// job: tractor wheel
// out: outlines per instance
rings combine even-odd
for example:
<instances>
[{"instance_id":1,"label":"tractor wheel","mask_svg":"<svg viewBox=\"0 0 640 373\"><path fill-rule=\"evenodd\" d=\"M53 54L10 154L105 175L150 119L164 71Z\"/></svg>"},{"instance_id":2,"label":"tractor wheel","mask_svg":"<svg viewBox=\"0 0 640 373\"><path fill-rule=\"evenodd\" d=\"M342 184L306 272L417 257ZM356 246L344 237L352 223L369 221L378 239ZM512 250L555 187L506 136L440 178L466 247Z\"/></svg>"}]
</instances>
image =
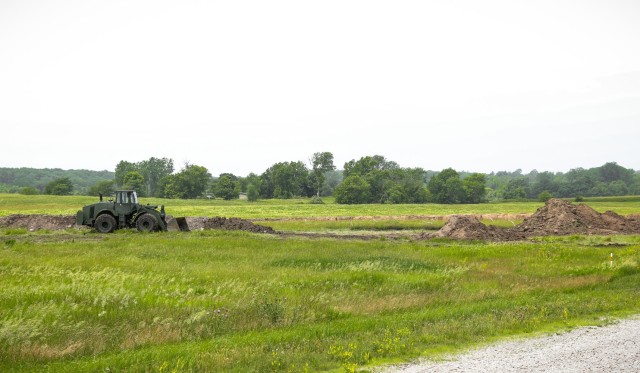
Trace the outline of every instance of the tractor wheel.
<instances>
[{"instance_id":1,"label":"tractor wheel","mask_svg":"<svg viewBox=\"0 0 640 373\"><path fill-rule=\"evenodd\" d=\"M116 221L114 217L106 213L99 216L95 219L94 225L95 229L101 233L110 233L114 231L116 227Z\"/></svg>"},{"instance_id":2,"label":"tractor wheel","mask_svg":"<svg viewBox=\"0 0 640 373\"><path fill-rule=\"evenodd\" d=\"M138 231L143 232L149 232L157 230L158 224L156 217L150 214L146 213L140 216L139 216L136 222L136 226Z\"/></svg>"}]
</instances>

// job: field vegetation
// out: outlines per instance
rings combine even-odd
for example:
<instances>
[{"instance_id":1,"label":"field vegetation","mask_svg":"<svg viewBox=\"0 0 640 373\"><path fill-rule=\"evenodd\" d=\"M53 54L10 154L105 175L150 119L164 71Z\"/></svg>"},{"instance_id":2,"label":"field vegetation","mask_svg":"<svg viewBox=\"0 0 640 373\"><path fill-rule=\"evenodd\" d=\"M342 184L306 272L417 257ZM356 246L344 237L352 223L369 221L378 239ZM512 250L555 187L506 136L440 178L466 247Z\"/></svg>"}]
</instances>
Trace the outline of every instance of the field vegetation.
<instances>
[{"instance_id":1,"label":"field vegetation","mask_svg":"<svg viewBox=\"0 0 640 373\"><path fill-rule=\"evenodd\" d=\"M80 230L30 232L25 229L0 229L0 371L353 371L387 363L405 361L422 356L437 357L502 338L560 330L586 324L602 324L640 311L640 236L574 236L538 238L527 242L499 243L375 238L370 240L292 237L224 231L171 232L143 234L128 230L106 235ZM380 216L388 218L262 221L287 230L420 230L424 220L389 218L395 216L457 213L499 213L534 212L536 204L432 205L383 205L353 206L270 201L256 204L246 202L147 200L151 203L165 203L169 213L196 215L264 218L331 216ZM1 215L28 211L67 215L96 198L27 196L0 195ZM640 201L619 202L608 200L588 204L618 212L638 213Z\"/></svg>"},{"instance_id":2,"label":"field vegetation","mask_svg":"<svg viewBox=\"0 0 640 373\"><path fill-rule=\"evenodd\" d=\"M337 204L330 198L324 198L325 204L312 204L308 198L280 200L274 199L251 202L240 200L199 199L194 200L148 198L139 198L142 204L165 205L167 213L176 216L223 216L250 219L342 217L399 217L433 215L468 214L509 214L532 213L545 204L541 202L512 202L450 205L446 204L380 204L346 205ZM79 196L64 196L0 194L0 216L18 213L27 214L73 215L84 205L97 202L97 197ZM640 196L619 198L598 198L593 201L589 198L585 198L585 203L600 212L611 210L623 215L640 213Z\"/></svg>"}]
</instances>

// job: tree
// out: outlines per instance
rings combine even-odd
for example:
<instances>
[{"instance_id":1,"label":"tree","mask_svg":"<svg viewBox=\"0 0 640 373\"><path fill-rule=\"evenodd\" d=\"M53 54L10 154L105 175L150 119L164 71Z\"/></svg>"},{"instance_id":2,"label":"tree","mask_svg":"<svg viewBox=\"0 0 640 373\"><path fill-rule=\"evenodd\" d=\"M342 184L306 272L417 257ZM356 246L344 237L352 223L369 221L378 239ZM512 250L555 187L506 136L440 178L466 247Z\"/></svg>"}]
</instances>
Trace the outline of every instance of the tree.
<instances>
[{"instance_id":1,"label":"tree","mask_svg":"<svg viewBox=\"0 0 640 373\"><path fill-rule=\"evenodd\" d=\"M582 168L571 169L571 170L565 174L566 182L565 186L566 186L565 196L586 196L590 195L589 191L595 186L598 180L598 171L595 169L586 170Z\"/></svg>"},{"instance_id":2,"label":"tree","mask_svg":"<svg viewBox=\"0 0 640 373\"><path fill-rule=\"evenodd\" d=\"M375 170L381 171L382 170L390 170L399 168L399 165L395 162L386 160L385 157L378 155L368 156L360 158L358 161L352 160L344 164L344 168L343 175L345 178L352 175L357 175L364 176Z\"/></svg>"},{"instance_id":3,"label":"tree","mask_svg":"<svg viewBox=\"0 0 640 373\"><path fill-rule=\"evenodd\" d=\"M465 194L465 198L464 202L477 204L483 202L486 194L486 185L485 174L475 173L468 176L462 180L463 187Z\"/></svg>"},{"instance_id":4,"label":"tree","mask_svg":"<svg viewBox=\"0 0 640 373\"><path fill-rule=\"evenodd\" d=\"M346 177L340 185L335 189L334 194L336 202L342 204L357 204L368 203L370 198L369 192L370 186L363 176L353 175L352 176Z\"/></svg>"},{"instance_id":5,"label":"tree","mask_svg":"<svg viewBox=\"0 0 640 373\"><path fill-rule=\"evenodd\" d=\"M54 180L47 184L45 188L45 194L50 195L71 195L73 189L73 185L71 181L68 177L63 177Z\"/></svg>"},{"instance_id":6,"label":"tree","mask_svg":"<svg viewBox=\"0 0 640 373\"><path fill-rule=\"evenodd\" d=\"M248 194L248 186L252 184L253 184L257 191L259 192L259 185L260 187L262 181L259 175L258 175L254 173L250 173L245 177L238 177L238 182L240 186L240 191L243 192L247 192Z\"/></svg>"},{"instance_id":7,"label":"tree","mask_svg":"<svg viewBox=\"0 0 640 373\"><path fill-rule=\"evenodd\" d=\"M265 171L261 176L262 181L261 186L261 196L264 198L278 198L287 199L296 196L308 196L312 193L308 185L308 170L302 162L281 162L275 164Z\"/></svg>"},{"instance_id":8,"label":"tree","mask_svg":"<svg viewBox=\"0 0 640 373\"><path fill-rule=\"evenodd\" d=\"M115 190L115 180L104 180L95 184L88 189L88 194L92 196L97 196L101 194L104 195L110 195L114 194Z\"/></svg>"},{"instance_id":9,"label":"tree","mask_svg":"<svg viewBox=\"0 0 640 373\"><path fill-rule=\"evenodd\" d=\"M311 182L316 188L316 196L320 197L321 190L325 179L325 173L335 170L335 166L333 163L333 154L329 152L317 152L319 153L314 153L311 159L312 169L311 178Z\"/></svg>"},{"instance_id":10,"label":"tree","mask_svg":"<svg viewBox=\"0 0 640 373\"><path fill-rule=\"evenodd\" d=\"M555 180L555 175L551 172L540 172L535 175L533 184L531 187L531 196L537 196L544 191L546 191L552 194L557 193L559 189L559 185Z\"/></svg>"},{"instance_id":11,"label":"tree","mask_svg":"<svg viewBox=\"0 0 640 373\"><path fill-rule=\"evenodd\" d=\"M609 162L598 168L599 175L600 181L608 183L619 180L624 182L626 184L632 183L633 179L634 171L631 169L627 169L623 167L618 165L614 162Z\"/></svg>"},{"instance_id":12,"label":"tree","mask_svg":"<svg viewBox=\"0 0 640 373\"><path fill-rule=\"evenodd\" d=\"M428 188L433 198L434 202L449 204L460 203L465 200L465 193L462 181L460 179L458 172L451 168L448 168L443 170L439 173L432 177L428 184Z\"/></svg>"},{"instance_id":13,"label":"tree","mask_svg":"<svg viewBox=\"0 0 640 373\"><path fill-rule=\"evenodd\" d=\"M324 174L325 180L322 187L321 192L321 196L329 196L333 195L333 192L338 185L342 182L343 178L342 171L334 170L335 171L330 171Z\"/></svg>"},{"instance_id":14,"label":"tree","mask_svg":"<svg viewBox=\"0 0 640 373\"><path fill-rule=\"evenodd\" d=\"M428 201L428 191L425 184L427 173L423 168L403 168L396 171L397 176L397 181L402 187L406 195L406 200L398 203L424 203Z\"/></svg>"},{"instance_id":15,"label":"tree","mask_svg":"<svg viewBox=\"0 0 640 373\"><path fill-rule=\"evenodd\" d=\"M503 191L503 197L506 199L523 199L527 197L528 193L528 180L522 177L517 178L509 180Z\"/></svg>"},{"instance_id":16,"label":"tree","mask_svg":"<svg viewBox=\"0 0 640 373\"><path fill-rule=\"evenodd\" d=\"M168 158L158 158L152 157L146 160L137 163L136 168L142 174L147 195L152 196L156 196L157 187L160 180L165 177L172 174L174 170L173 160Z\"/></svg>"},{"instance_id":17,"label":"tree","mask_svg":"<svg viewBox=\"0 0 640 373\"><path fill-rule=\"evenodd\" d=\"M163 178L162 187L165 197L172 198L179 198L183 199L196 198L203 195L211 178L211 176L206 168L201 166L185 164L185 167L178 173Z\"/></svg>"},{"instance_id":18,"label":"tree","mask_svg":"<svg viewBox=\"0 0 640 373\"><path fill-rule=\"evenodd\" d=\"M125 176L123 180L123 189L127 189L136 190L141 197L146 195L145 191L145 187L144 178L139 172L135 171L129 171Z\"/></svg>"},{"instance_id":19,"label":"tree","mask_svg":"<svg viewBox=\"0 0 640 373\"><path fill-rule=\"evenodd\" d=\"M629 189L626 183L622 180L616 180L609 183L608 188L610 195L615 196L623 196L628 194L629 193Z\"/></svg>"},{"instance_id":20,"label":"tree","mask_svg":"<svg viewBox=\"0 0 640 373\"><path fill-rule=\"evenodd\" d=\"M239 184L237 180L233 180L232 176L228 174L222 174L215 184L214 193L217 197L220 197L226 200L237 199L239 192Z\"/></svg>"},{"instance_id":21,"label":"tree","mask_svg":"<svg viewBox=\"0 0 640 373\"><path fill-rule=\"evenodd\" d=\"M398 204L407 203L408 198L407 193L403 186L402 185L396 184L389 189L387 201L393 204Z\"/></svg>"},{"instance_id":22,"label":"tree","mask_svg":"<svg viewBox=\"0 0 640 373\"><path fill-rule=\"evenodd\" d=\"M124 179L127 173L133 171L137 171L137 167L134 163L122 160L116 165L115 172L115 181L118 186L125 186L125 182Z\"/></svg>"},{"instance_id":23,"label":"tree","mask_svg":"<svg viewBox=\"0 0 640 373\"><path fill-rule=\"evenodd\" d=\"M401 168L396 162L390 161L379 155L361 157L358 161L352 160L345 163L343 176L346 178L353 176L361 176L369 187L368 196L367 201L359 203L421 203L426 202L428 193L425 188L425 183L427 172L420 168Z\"/></svg>"},{"instance_id":24,"label":"tree","mask_svg":"<svg viewBox=\"0 0 640 373\"><path fill-rule=\"evenodd\" d=\"M254 202L258 200L259 196L259 192L257 187L253 184L249 184L247 187L246 191L247 195L247 200L250 202Z\"/></svg>"},{"instance_id":25,"label":"tree","mask_svg":"<svg viewBox=\"0 0 640 373\"><path fill-rule=\"evenodd\" d=\"M630 193L633 195L639 195L640 193L640 173L638 173L634 175L633 181L630 188Z\"/></svg>"}]
</instances>

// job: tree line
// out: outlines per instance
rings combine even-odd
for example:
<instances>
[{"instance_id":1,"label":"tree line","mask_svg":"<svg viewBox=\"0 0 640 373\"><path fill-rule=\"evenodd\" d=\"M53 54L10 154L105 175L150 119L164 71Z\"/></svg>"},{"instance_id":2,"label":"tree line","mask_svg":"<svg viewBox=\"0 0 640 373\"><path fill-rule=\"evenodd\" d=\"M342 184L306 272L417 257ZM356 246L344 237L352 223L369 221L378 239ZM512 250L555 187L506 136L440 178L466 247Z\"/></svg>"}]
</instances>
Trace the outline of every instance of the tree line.
<instances>
[{"instance_id":1,"label":"tree line","mask_svg":"<svg viewBox=\"0 0 640 373\"><path fill-rule=\"evenodd\" d=\"M42 194L47 192L46 187L52 182L59 179L65 178L65 184L70 185L70 189L69 194L73 193L83 195L89 194L89 189L97 183L107 180L113 180L114 176L114 171L74 170L50 169L20 168L0 168L0 193Z\"/></svg>"},{"instance_id":2,"label":"tree line","mask_svg":"<svg viewBox=\"0 0 640 373\"><path fill-rule=\"evenodd\" d=\"M487 175L487 185L489 189L487 198L494 200L544 199L549 196L563 198L607 196L640 195L640 173L623 167L614 162L610 162L601 166L587 169L581 168L572 169L566 173L540 172L534 170L527 174L522 174L521 170L510 172L504 171L493 173Z\"/></svg>"},{"instance_id":3,"label":"tree line","mask_svg":"<svg viewBox=\"0 0 640 373\"><path fill-rule=\"evenodd\" d=\"M538 199L543 200L553 197L584 197L640 194L640 173L612 162L590 169L577 168L565 173L541 172L534 170L524 175L521 170L493 172L489 174L463 172L448 168L437 172L416 168L406 168L380 155L366 156L346 162L341 170L336 169L332 152L313 153L307 163L300 161L278 162L259 174L251 173L246 176L223 173L214 178L204 166L185 163L177 173L172 159L152 157L139 162L121 161L115 166L115 173L87 171L91 175L79 182L77 173L63 174L57 178L44 179L35 175L56 175L49 172L32 169L0 169L0 192L31 194L67 194L110 195L116 189L135 189L140 195L167 198L208 198L237 199L243 193L251 202L260 199L310 197L313 203L322 203L322 197L333 196L338 204L383 203L480 203L489 201ZM18 180L23 186L16 186Z\"/></svg>"}]
</instances>

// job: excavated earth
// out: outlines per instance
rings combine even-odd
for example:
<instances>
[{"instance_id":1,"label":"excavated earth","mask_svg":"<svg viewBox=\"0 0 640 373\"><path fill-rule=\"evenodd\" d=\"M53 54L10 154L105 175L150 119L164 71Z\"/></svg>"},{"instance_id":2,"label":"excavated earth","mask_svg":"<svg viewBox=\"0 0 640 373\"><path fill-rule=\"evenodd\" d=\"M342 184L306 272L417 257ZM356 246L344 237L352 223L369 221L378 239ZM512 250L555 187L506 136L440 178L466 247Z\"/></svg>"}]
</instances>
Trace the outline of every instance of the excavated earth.
<instances>
[{"instance_id":1,"label":"excavated earth","mask_svg":"<svg viewBox=\"0 0 640 373\"><path fill-rule=\"evenodd\" d=\"M213 217L208 218L206 217L187 217L186 219L190 230L212 230L210 229L219 230L239 230L257 233L276 233L276 231L270 227L255 224L248 220L237 218Z\"/></svg>"},{"instance_id":2,"label":"excavated earth","mask_svg":"<svg viewBox=\"0 0 640 373\"><path fill-rule=\"evenodd\" d=\"M59 230L71 228L75 227L76 220L76 216L65 216L35 215L15 214L0 218L0 228L22 228L30 231L39 230Z\"/></svg>"},{"instance_id":3,"label":"excavated earth","mask_svg":"<svg viewBox=\"0 0 640 373\"><path fill-rule=\"evenodd\" d=\"M640 234L640 216L634 215L624 217L611 211L600 213L588 206L581 204L575 205L561 199L551 199L544 206L540 208L532 215L524 219L522 223L512 228L499 228L492 226L486 226L473 216L460 215L451 217L448 221L438 232L421 234L420 238L426 239L430 238L443 237L455 239L474 240L505 241L523 240L530 237L560 235L587 234L607 235L612 234Z\"/></svg>"},{"instance_id":4,"label":"excavated earth","mask_svg":"<svg viewBox=\"0 0 640 373\"><path fill-rule=\"evenodd\" d=\"M446 238L464 240L508 241L526 240L530 237L556 235L589 234L605 235L610 234L640 234L640 215L622 216L610 211L600 213L583 204L574 204L558 199L551 199L532 215L525 217L522 223L512 228L500 228L483 224L480 219L486 217L481 215L455 215L448 217L447 222L440 230L434 233L421 233L411 238L419 239ZM32 231L41 229L50 230L61 230L75 227L75 216L25 215L18 214L0 217L0 228L23 228ZM280 233L267 226L262 226L245 219L218 217L186 217L189 230L239 230L257 233ZM369 238L361 235L319 234L304 232L300 233L284 233L285 236L331 237L340 238ZM395 237L391 233L390 238Z\"/></svg>"}]
</instances>

